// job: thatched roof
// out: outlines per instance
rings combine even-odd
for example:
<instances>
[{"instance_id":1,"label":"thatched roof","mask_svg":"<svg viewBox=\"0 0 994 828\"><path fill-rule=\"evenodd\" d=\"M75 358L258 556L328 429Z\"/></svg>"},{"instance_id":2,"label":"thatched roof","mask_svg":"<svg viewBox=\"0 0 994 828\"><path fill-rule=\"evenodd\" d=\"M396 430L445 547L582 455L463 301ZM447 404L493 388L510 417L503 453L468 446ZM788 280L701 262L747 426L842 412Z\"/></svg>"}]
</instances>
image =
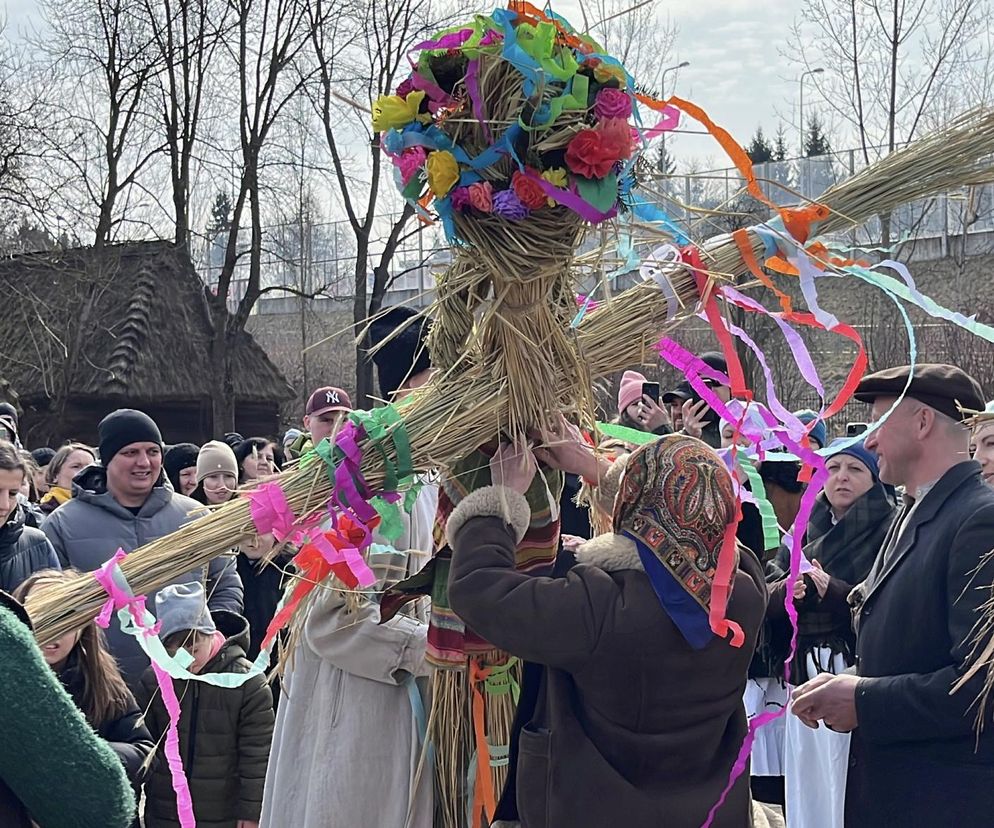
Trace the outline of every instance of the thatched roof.
<instances>
[{"instance_id":1,"label":"thatched roof","mask_svg":"<svg viewBox=\"0 0 994 828\"><path fill-rule=\"evenodd\" d=\"M100 252L87 248L22 255L0 262L0 291L5 305L0 317L0 353L4 353L4 375L25 404L59 396L59 388L68 388L72 397L94 397L130 400L208 400L215 374L210 361L211 327L205 289L188 257L168 242L140 242L110 246ZM250 335L239 333L233 351L234 397L248 401L279 401L293 394L285 379Z\"/></svg>"}]
</instances>

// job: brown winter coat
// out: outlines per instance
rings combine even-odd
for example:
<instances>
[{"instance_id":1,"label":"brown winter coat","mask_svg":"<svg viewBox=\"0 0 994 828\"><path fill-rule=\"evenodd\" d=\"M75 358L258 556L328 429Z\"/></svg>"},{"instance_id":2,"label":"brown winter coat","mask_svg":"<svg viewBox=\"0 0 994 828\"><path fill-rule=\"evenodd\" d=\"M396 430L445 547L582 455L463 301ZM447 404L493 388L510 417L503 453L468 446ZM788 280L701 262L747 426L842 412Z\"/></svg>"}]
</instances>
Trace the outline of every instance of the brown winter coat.
<instances>
[{"instance_id":1,"label":"brown winter coat","mask_svg":"<svg viewBox=\"0 0 994 828\"><path fill-rule=\"evenodd\" d=\"M497 817L520 821L522 828L602 828L614 825L629 828L700 828L724 787L748 729L742 699L749 665L765 610L766 590L759 562L744 549L728 607L728 617L740 623L747 639L740 649L716 638L700 652L691 648L665 612L643 570L634 543L619 535L602 535L579 548L576 565L564 579L529 577L513 570L514 549L528 515L527 504L512 491L490 487L469 495L448 520L448 534L453 553L449 590L452 607L473 630L505 651L545 666L534 714L521 732L512 761L515 770ZM717 828L743 828L751 823L747 768L712 823Z\"/></svg>"},{"instance_id":2,"label":"brown winter coat","mask_svg":"<svg viewBox=\"0 0 994 828\"><path fill-rule=\"evenodd\" d=\"M259 821L274 720L272 696L264 675L255 675L240 687L232 689L217 687L198 681L175 681L175 687L181 708L179 727L180 754L189 783L198 828L235 828L238 820ZM216 627L228 637L220 652L203 667L202 673L247 673L252 665L244 656L249 640L248 624L242 616L225 611L217 611L212 613ZM179 825L174 791L164 749L160 745L160 757L146 784L145 828L175 828ZM145 724L162 746L169 722L153 670L149 668L142 677L136 696L141 709L149 709Z\"/></svg>"}]
</instances>

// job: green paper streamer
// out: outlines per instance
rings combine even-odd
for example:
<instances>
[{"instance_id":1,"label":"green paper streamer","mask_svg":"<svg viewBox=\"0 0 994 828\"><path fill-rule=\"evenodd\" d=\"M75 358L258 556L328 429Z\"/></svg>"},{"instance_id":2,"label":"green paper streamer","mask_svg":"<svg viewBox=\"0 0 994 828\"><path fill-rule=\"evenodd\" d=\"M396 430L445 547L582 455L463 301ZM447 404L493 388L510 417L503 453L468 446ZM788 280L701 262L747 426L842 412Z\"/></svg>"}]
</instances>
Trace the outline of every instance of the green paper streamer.
<instances>
[{"instance_id":1,"label":"green paper streamer","mask_svg":"<svg viewBox=\"0 0 994 828\"><path fill-rule=\"evenodd\" d=\"M620 440L624 442L639 446L648 444L658 439L658 435L641 431L616 424L602 423L598 422L596 425L597 430L605 436Z\"/></svg>"},{"instance_id":2,"label":"green paper streamer","mask_svg":"<svg viewBox=\"0 0 994 828\"><path fill-rule=\"evenodd\" d=\"M404 529L399 506L395 503L391 503L381 496L376 496L369 502L381 518L381 522L378 531L381 536L392 543L396 542L403 533Z\"/></svg>"},{"instance_id":3,"label":"green paper streamer","mask_svg":"<svg viewBox=\"0 0 994 828\"><path fill-rule=\"evenodd\" d=\"M762 520L764 540L764 550L777 549L780 543L780 533L774 509L767 496L760 472L751 463L737 457L738 466L747 476L754 499Z\"/></svg>"}]
</instances>

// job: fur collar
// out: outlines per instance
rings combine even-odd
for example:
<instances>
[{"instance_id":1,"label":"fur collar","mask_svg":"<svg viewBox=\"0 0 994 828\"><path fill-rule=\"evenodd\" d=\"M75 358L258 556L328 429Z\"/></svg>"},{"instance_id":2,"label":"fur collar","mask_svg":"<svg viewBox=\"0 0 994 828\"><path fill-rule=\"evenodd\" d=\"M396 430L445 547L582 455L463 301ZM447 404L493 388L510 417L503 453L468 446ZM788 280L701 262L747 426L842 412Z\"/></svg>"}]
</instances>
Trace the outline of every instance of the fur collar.
<instances>
[{"instance_id":1,"label":"fur collar","mask_svg":"<svg viewBox=\"0 0 994 828\"><path fill-rule=\"evenodd\" d=\"M616 572L626 570L644 571L635 543L629 537L611 533L606 533L598 536L580 545L576 551L575 556L577 563L591 565L608 572Z\"/></svg>"}]
</instances>

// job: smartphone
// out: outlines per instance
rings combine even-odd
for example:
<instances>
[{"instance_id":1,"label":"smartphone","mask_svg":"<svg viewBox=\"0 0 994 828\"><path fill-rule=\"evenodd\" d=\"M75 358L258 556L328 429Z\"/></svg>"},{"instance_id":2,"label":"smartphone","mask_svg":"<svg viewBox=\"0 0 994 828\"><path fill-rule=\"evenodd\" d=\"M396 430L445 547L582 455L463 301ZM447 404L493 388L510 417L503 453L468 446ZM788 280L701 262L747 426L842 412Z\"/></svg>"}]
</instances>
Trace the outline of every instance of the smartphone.
<instances>
[{"instance_id":1,"label":"smartphone","mask_svg":"<svg viewBox=\"0 0 994 828\"><path fill-rule=\"evenodd\" d=\"M646 382L642 384L642 395L647 396L651 399L658 405L660 400L660 384L657 382Z\"/></svg>"},{"instance_id":2,"label":"smartphone","mask_svg":"<svg viewBox=\"0 0 994 828\"><path fill-rule=\"evenodd\" d=\"M863 433L868 429L868 424L860 422L851 422L847 424L846 433L846 437L853 437Z\"/></svg>"}]
</instances>

